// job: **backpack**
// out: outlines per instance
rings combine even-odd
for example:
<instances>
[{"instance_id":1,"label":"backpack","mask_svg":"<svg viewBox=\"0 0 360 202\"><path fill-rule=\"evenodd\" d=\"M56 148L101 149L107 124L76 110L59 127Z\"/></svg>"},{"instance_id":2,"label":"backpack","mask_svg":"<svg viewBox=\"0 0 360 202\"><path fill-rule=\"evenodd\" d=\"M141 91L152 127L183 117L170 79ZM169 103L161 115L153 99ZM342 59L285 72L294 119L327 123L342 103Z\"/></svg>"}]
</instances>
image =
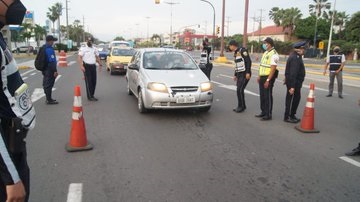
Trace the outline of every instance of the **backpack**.
<instances>
[{"instance_id":1,"label":"backpack","mask_svg":"<svg viewBox=\"0 0 360 202\"><path fill-rule=\"evenodd\" d=\"M40 71L44 71L45 70L47 65L47 61L45 49L46 49L45 46L41 46L39 50L37 56L36 56L34 64L36 69Z\"/></svg>"}]
</instances>

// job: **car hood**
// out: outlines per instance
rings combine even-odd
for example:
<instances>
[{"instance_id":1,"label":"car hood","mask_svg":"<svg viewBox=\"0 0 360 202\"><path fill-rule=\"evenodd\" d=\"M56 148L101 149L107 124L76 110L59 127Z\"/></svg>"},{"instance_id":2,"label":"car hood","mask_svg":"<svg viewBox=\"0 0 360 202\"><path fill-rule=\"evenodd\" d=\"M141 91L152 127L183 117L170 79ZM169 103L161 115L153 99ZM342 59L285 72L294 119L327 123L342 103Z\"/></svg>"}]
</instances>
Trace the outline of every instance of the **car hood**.
<instances>
[{"instance_id":1,"label":"car hood","mask_svg":"<svg viewBox=\"0 0 360 202\"><path fill-rule=\"evenodd\" d=\"M195 69L197 70L144 70L146 75L151 82L157 82L166 84L168 87L175 86L199 86L201 82L202 83L208 81L209 81L205 74L199 69Z\"/></svg>"},{"instance_id":2,"label":"car hood","mask_svg":"<svg viewBox=\"0 0 360 202\"><path fill-rule=\"evenodd\" d=\"M110 60L108 61L111 63L129 63L131 61L132 57L133 56L111 56Z\"/></svg>"}]
</instances>

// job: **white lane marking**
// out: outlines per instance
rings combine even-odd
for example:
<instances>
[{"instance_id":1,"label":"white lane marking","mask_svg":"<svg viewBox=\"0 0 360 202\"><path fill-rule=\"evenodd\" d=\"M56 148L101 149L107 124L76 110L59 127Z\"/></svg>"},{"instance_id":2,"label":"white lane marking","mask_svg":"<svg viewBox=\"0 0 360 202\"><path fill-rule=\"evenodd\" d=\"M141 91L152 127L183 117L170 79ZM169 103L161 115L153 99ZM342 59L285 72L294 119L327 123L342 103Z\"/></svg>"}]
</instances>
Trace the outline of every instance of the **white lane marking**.
<instances>
[{"instance_id":1,"label":"white lane marking","mask_svg":"<svg viewBox=\"0 0 360 202\"><path fill-rule=\"evenodd\" d=\"M70 66L76 63L76 61L72 61L68 63L68 66Z\"/></svg>"},{"instance_id":2,"label":"white lane marking","mask_svg":"<svg viewBox=\"0 0 360 202\"><path fill-rule=\"evenodd\" d=\"M28 79L28 77L22 77L23 81L24 80Z\"/></svg>"},{"instance_id":3,"label":"white lane marking","mask_svg":"<svg viewBox=\"0 0 360 202\"><path fill-rule=\"evenodd\" d=\"M360 162L354 160L350 158L343 156L342 157L338 157L341 159L355 166L360 167Z\"/></svg>"},{"instance_id":4,"label":"white lane marking","mask_svg":"<svg viewBox=\"0 0 360 202\"><path fill-rule=\"evenodd\" d=\"M237 87L234 85L229 85L223 84L219 82L213 81L210 82L220 85L218 86L223 88L227 88L226 89L237 91L236 90ZM248 94L255 95L253 96L258 96L259 98L259 94L257 94L253 92L247 90L243 91Z\"/></svg>"},{"instance_id":5,"label":"white lane marking","mask_svg":"<svg viewBox=\"0 0 360 202\"><path fill-rule=\"evenodd\" d=\"M21 76L24 76L36 70L37 69L31 69L21 74Z\"/></svg>"},{"instance_id":6,"label":"white lane marking","mask_svg":"<svg viewBox=\"0 0 360 202\"><path fill-rule=\"evenodd\" d=\"M82 200L82 194L83 184L81 183L71 183L69 186L67 198L67 202L81 202Z\"/></svg>"},{"instance_id":7,"label":"white lane marking","mask_svg":"<svg viewBox=\"0 0 360 202\"><path fill-rule=\"evenodd\" d=\"M55 80L55 83L60 79L61 75L58 75Z\"/></svg>"},{"instance_id":8,"label":"white lane marking","mask_svg":"<svg viewBox=\"0 0 360 202\"><path fill-rule=\"evenodd\" d=\"M35 73L31 73L30 75L32 76L37 74L36 71Z\"/></svg>"}]
</instances>

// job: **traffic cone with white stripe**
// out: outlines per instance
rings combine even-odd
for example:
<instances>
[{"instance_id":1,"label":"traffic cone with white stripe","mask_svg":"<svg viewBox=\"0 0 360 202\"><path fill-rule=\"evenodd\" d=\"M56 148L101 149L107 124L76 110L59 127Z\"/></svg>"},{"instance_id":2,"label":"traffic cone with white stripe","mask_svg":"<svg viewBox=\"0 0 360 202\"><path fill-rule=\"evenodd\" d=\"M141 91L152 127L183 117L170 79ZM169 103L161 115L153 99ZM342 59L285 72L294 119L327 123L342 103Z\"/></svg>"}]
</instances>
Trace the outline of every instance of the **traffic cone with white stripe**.
<instances>
[{"instance_id":1,"label":"traffic cone with white stripe","mask_svg":"<svg viewBox=\"0 0 360 202\"><path fill-rule=\"evenodd\" d=\"M304 133L319 133L320 131L314 128L314 112L315 114L314 105L315 100L314 95L314 91L315 87L314 83L311 83L310 86L310 90L309 94L307 98L307 102L305 107L302 120L300 126L295 126L296 129Z\"/></svg>"},{"instance_id":2,"label":"traffic cone with white stripe","mask_svg":"<svg viewBox=\"0 0 360 202\"><path fill-rule=\"evenodd\" d=\"M85 123L83 115L82 102L80 90L80 86L78 84L75 88L73 108L72 117L72 125L70 135L70 140L68 144L66 146L66 150L69 152L82 151L87 150L91 150L93 147L93 145L87 141Z\"/></svg>"},{"instance_id":3,"label":"traffic cone with white stripe","mask_svg":"<svg viewBox=\"0 0 360 202\"><path fill-rule=\"evenodd\" d=\"M59 56L58 66L61 67L66 67L68 66L66 56L66 54L64 50L61 50Z\"/></svg>"}]
</instances>

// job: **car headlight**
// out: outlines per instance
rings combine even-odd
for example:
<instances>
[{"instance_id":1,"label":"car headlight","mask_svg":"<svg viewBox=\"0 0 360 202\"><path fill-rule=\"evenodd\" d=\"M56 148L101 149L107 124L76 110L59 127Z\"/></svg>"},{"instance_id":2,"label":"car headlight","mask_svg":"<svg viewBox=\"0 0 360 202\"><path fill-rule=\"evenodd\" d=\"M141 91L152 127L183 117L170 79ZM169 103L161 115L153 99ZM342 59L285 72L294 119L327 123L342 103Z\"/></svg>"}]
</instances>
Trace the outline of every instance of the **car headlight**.
<instances>
[{"instance_id":1,"label":"car headlight","mask_svg":"<svg viewBox=\"0 0 360 202\"><path fill-rule=\"evenodd\" d=\"M209 82L203 82L205 83L201 83L200 88L201 88L201 92L206 92L212 90L212 84Z\"/></svg>"},{"instance_id":2,"label":"car headlight","mask_svg":"<svg viewBox=\"0 0 360 202\"><path fill-rule=\"evenodd\" d=\"M147 87L148 89L153 91L165 93L168 93L168 90L165 84L161 83L154 82L150 82Z\"/></svg>"}]
</instances>

